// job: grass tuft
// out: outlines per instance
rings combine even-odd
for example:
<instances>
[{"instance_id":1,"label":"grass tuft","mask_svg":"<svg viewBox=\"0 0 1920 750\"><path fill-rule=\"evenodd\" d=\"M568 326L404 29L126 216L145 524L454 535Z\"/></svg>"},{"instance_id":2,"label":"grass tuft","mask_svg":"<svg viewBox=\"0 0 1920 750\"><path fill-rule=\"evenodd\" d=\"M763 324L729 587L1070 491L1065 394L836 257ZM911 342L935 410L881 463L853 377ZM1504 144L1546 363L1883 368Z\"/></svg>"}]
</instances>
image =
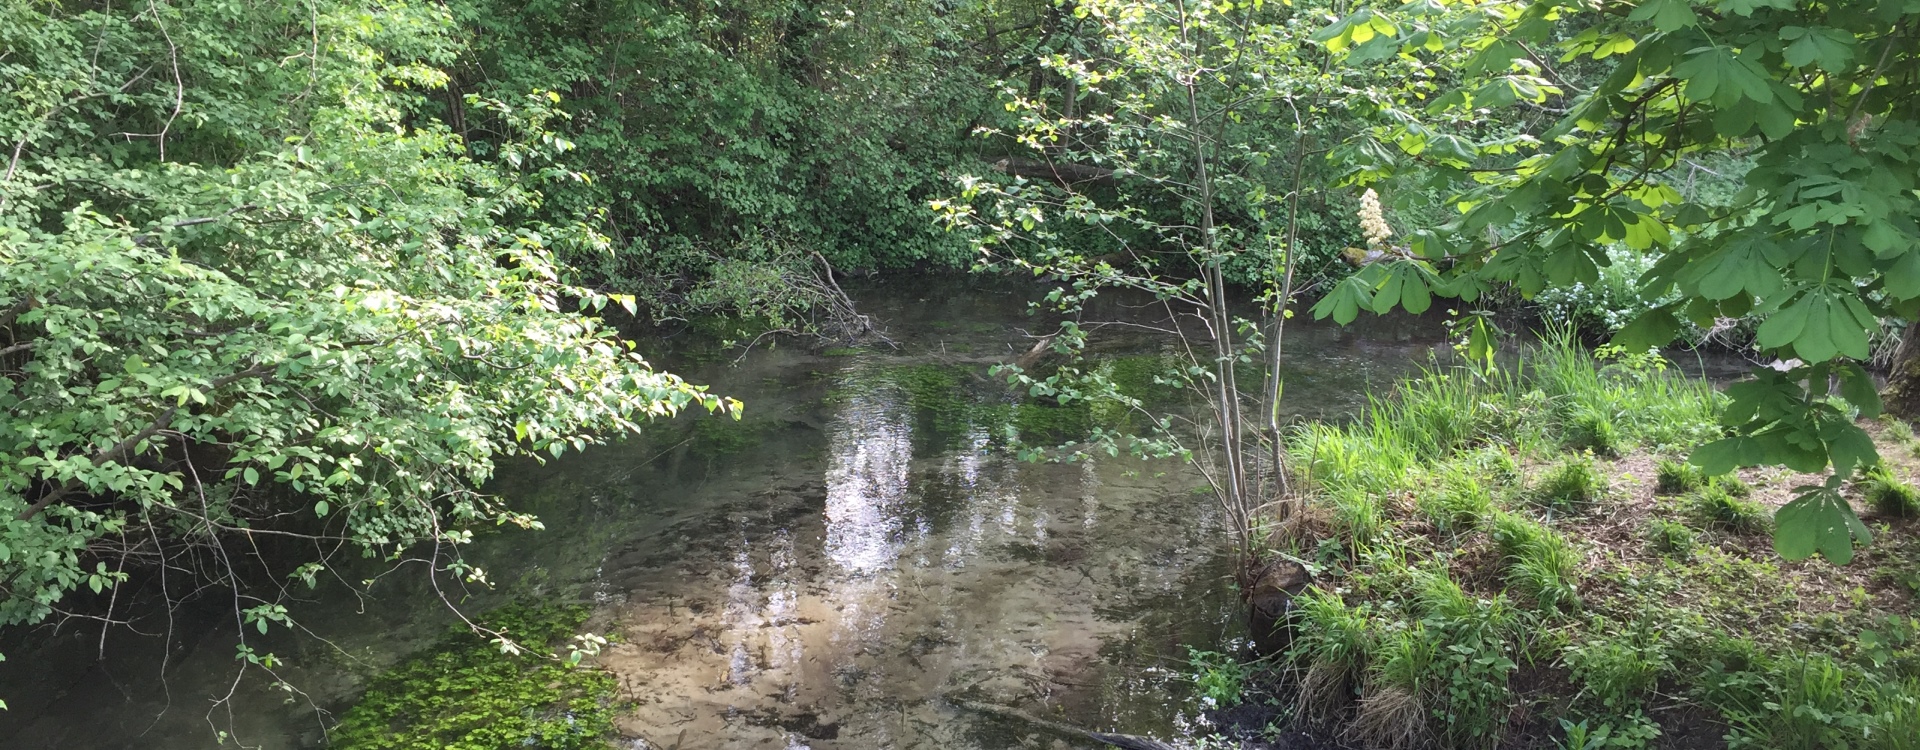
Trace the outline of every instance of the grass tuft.
<instances>
[{"instance_id":1,"label":"grass tuft","mask_svg":"<svg viewBox=\"0 0 1920 750\"><path fill-rule=\"evenodd\" d=\"M1572 411L1565 428L1565 446L1573 450L1590 452L1598 456L1617 457L1620 453L1624 441L1612 415L1591 406L1581 405Z\"/></svg>"},{"instance_id":2,"label":"grass tuft","mask_svg":"<svg viewBox=\"0 0 1920 750\"><path fill-rule=\"evenodd\" d=\"M1650 525L1648 534L1650 543L1656 552L1674 559L1684 561L1692 559L1697 540L1693 531L1682 523L1666 520L1654 520Z\"/></svg>"},{"instance_id":3,"label":"grass tuft","mask_svg":"<svg viewBox=\"0 0 1920 750\"><path fill-rule=\"evenodd\" d=\"M1753 492L1753 487L1737 476L1730 474L1708 478L1707 485L1719 488L1734 497L1741 498L1749 497Z\"/></svg>"},{"instance_id":4,"label":"grass tuft","mask_svg":"<svg viewBox=\"0 0 1920 750\"><path fill-rule=\"evenodd\" d=\"M1661 458L1656 465L1656 492L1660 494L1681 494L1699 489L1707 482L1704 473L1697 467L1684 461Z\"/></svg>"},{"instance_id":5,"label":"grass tuft","mask_svg":"<svg viewBox=\"0 0 1920 750\"><path fill-rule=\"evenodd\" d=\"M1593 505L1601 500L1609 490L1609 482L1596 465L1591 456L1583 454L1567 457L1545 475L1534 489L1532 495L1535 502L1542 506L1564 511Z\"/></svg>"},{"instance_id":6,"label":"grass tuft","mask_svg":"<svg viewBox=\"0 0 1920 750\"><path fill-rule=\"evenodd\" d=\"M1540 609L1552 611L1563 606L1578 605L1578 597L1574 584L1578 577L1579 559L1565 538L1548 526L1515 513L1499 513L1493 518L1492 535L1508 563L1506 578L1508 586L1518 595L1537 604Z\"/></svg>"},{"instance_id":7,"label":"grass tuft","mask_svg":"<svg viewBox=\"0 0 1920 750\"><path fill-rule=\"evenodd\" d=\"M1900 480L1886 464L1877 464L1867 470L1861 484L1863 497L1880 515L1895 518L1920 518L1920 493L1911 485Z\"/></svg>"},{"instance_id":8,"label":"grass tuft","mask_svg":"<svg viewBox=\"0 0 1920 750\"><path fill-rule=\"evenodd\" d=\"M1658 638L1633 636L1628 634L1605 634L1587 641L1567 646L1564 657L1575 678L1584 685L1583 691L1587 700L1611 713L1621 714L1640 706L1668 665L1665 651Z\"/></svg>"},{"instance_id":9,"label":"grass tuft","mask_svg":"<svg viewBox=\"0 0 1920 750\"><path fill-rule=\"evenodd\" d=\"M1436 487L1420 495L1417 503L1419 510L1444 532L1461 533L1480 527L1494 510L1493 496L1468 467L1453 463L1441 471Z\"/></svg>"},{"instance_id":10,"label":"grass tuft","mask_svg":"<svg viewBox=\"0 0 1920 750\"><path fill-rule=\"evenodd\" d=\"M1756 502L1734 494L1720 484L1711 483L1692 495L1689 501L1689 508L1696 517L1708 526L1739 534L1756 534L1766 531L1770 519L1765 508Z\"/></svg>"}]
</instances>

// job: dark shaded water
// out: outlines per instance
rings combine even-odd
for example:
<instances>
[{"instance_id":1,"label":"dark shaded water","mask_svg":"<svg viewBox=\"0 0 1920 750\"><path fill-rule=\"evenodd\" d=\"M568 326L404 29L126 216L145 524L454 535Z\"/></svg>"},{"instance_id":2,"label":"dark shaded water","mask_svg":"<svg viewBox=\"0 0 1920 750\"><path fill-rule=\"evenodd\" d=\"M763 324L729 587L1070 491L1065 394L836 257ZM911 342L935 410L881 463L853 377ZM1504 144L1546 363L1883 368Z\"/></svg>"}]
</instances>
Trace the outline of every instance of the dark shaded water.
<instances>
[{"instance_id":1,"label":"dark shaded water","mask_svg":"<svg viewBox=\"0 0 1920 750\"><path fill-rule=\"evenodd\" d=\"M738 364L683 354L664 359L676 371L749 404L742 424L688 417L658 425L649 435L548 463L505 466L492 489L544 519L546 532L500 534L478 540L468 557L486 566L498 588L464 599L475 609L523 596L584 597L598 604L595 628L621 637L602 657L636 705L619 725L635 748L1002 748L1055 740L955 706L959 697L1006 705L1092 728L1165 736L1193 732L1197 712L1180 677L1188 644L1210 649L1237 637L1240 609L1227 581L1218 514L1183 466L1118 459L1066 464L1021 463L997 448L1012 425L1013 400L985 369L1028 349L1026 304L1038 288L946 278L855 293L902 347L831 356L788 346L757 351ZM116 630L102 644L97 628L38 629L9 635L0 667L0 748L213 748L217 729L250 748L323 747L325 713L350 701L365 677L439 634L450 620L413 568L384 576L365 598L325 587L295 613L315 637L264 642L289 662L294 694L235 674L233 621L217 602L174 618L171 651L158 648L168 621L154 616L140 624L149 636ZM1305 417L1352 414L1370 386L1386 384L1444 346L1439 326L1419 320L1374 319L1344 329L1298 321L1290 326L1288 400ZM1103 331L1102 352L1152 356L1166 344L1117 326ZM1094 315L1150 320L1151 310L1116 306Z\"/></svg>"}]
</instances>

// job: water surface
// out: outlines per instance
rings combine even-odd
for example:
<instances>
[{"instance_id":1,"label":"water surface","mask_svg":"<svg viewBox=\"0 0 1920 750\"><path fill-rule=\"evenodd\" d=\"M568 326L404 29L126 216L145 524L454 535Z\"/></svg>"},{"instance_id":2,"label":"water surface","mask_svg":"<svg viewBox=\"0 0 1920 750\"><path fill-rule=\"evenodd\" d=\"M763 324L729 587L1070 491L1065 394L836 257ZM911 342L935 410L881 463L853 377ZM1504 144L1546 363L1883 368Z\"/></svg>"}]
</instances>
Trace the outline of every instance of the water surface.
<instances>
[{"instance_id":1,"label":"water surface","mask_svg":"<svg viewBox=\"0 0 1920 750\"><path fill-rule=\"evenodd\" d=\"M526 596L581 597L597 604L593 627L619 638L601 658L635 706L618 724L633 748L934 748L958 750L1050 745L1056 738L956 706L956 698L996 703L1090 728L1167 737L1193 732L1198 711L1180 677L1189 645L1213 649L1238 637L1241 612L1228 580L1220 517L1193 475L1176 463L1105 459L1074 463L1021 463L1004 449L1017 398L985 373L989 365L1026 351L1047 323L1024 312L1037 287L948 278L921 285L879 285L855 293L900 346L821 352L788 345L756 351L741 360L669 341L663 363L749 405L742 423L682 417L637 438L548 462L505 465L492 489L542 517L547 531L484 536L468 556L488 567L497 590L449 593L471 609ZM290 659L291 694L253 678L235 682L234 624L218 601L177 613L167 651L164 618L148 617L140 635L79 627L12 634L0 678L12 710L0 716L0 745L9 748L212 748L220 728L249 748L321 748L328 713L348 703L368 675L436 636L451 620L415 567L383 576L364 597L325 587L296 611L314 637L255 640ZM1363 404L1366 391L1424 362L1442 341L1437 324L1387 318L1345 329L1295 322L1290 331L1289 403L1299 417L1339 417ZM1103 355L1152 355L1172 345L1138 329L1103 328ZM1092 317L1154 322L1154 308L1113 304Z\"/></svg>"}]
</instances>

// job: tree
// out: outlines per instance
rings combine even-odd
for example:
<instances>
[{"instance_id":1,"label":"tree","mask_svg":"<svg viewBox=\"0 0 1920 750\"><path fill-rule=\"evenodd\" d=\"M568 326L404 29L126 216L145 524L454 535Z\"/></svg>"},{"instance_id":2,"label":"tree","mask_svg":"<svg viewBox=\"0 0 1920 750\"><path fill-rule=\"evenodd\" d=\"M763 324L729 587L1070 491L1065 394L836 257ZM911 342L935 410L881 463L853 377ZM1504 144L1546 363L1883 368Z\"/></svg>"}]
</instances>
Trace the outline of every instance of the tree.
<instances>
[{"instance_id":1,"label":"tree","mask_svg":"<svg viewBox=\"0 0 1920 750\"><path fill-rule=\"evenodd\" d=\"M972 232L986 266L1020 269L1058 284L1048 301L1068 319L1045 343L1068 361L1049 372L1009 368L1009 379L1038 396L1060 400L1099 399L1137 410L1153 428L1143 435L1098 434L1091 444L1112 454L1128 443L1141 454L1184 457L1202 473L1231 523L1242 577L1254 574L1264 551L1255 531L1268 519L1286 520L1297 497L1290 491L1282 408L1285 323L1299 289L1304 200L1316 193L1316 169L1326 145L1344 138L1342 111L1322 54L1308 42L1315 19L1281 3L1215 4L1170 0L1083 0L1067 6L1099 32L1082 53L1054 55L1048 63L1062 85L1035 90L1008 89L1008 108L1020 116L1019 128L985 133L1012 148L1028 164L1052 165L1040 180L965 178L960 199L936 203L951 226ZM1086 317L1087 302L1114 292L1165 307L1168 332L1182 345L1179 365L1159 378L1192 394L1206 410L1192 421L1149 413L1078 359L1090 332L1109 323Z\"/></svg>"},{"instance_id":2,"label":"tree","mask_svg":"<svg viewBox=\"0 0 1920 750\"><path fill-rule=\"evenodd\" d=\"M443 123L414 115L442 84L454 46L446 13L428 2L257 5L133 3L96 10L17 2L0 7L0 71L15 93L0 104L7 163L0 185L0 627L36 622L53 615L113 618L114 587L141 570L182 573L230 592L238 617L261 630L286 621L289 585L316 585L337 549L425 563L430 576L485 580L457 551L476 530L500 524L537 528L539 522L478 491L501 456L558 455L689 407L739 408L647 365L590 313L617 299L575 286L552 258L554 246L605 244L591 227L515 221L539 206L535 185L581 177L550 166L569 145L548 130L556 94L464 102L497 118L493 159L478 161ZM308 540L309 558L294 569L275 568L260 548L279 539ZM275 658L251 651L242 633L240 656L270 670ZM197 588L174 579L169 599ZM83 587L100 599L73 604Z\"/></svg>"},{"instance_id":3,"label":"tree","mask_svg":"<svg viewBox=\"0 0 1920 750\"><path fill-rule=\"evenodd\" d=\"M1471 300L1494 284L1511 284L1528 296L1550 285L1592 282L1610 244L1659 255L1642 281L1647 299L1674 298L1630 323L1616 341L1636 350L1671 342L1687 320L1708 327L1718 318L1757 319L1757 347L1784 361L1728 388L1727 437L1699 447L1691 459L1714 474L1761 463L1830 474L1778 511L1775 545L1790 560L1818 553L1841 564L1871 535L1839 493L1848 476L1878 461L1873 444L1853 418L1878 414L1883 404L1863 363L1884 321L1912 321L1920 308L1920 47L1920 3L1912 0L1805 2L1778 0L1647 0L1638 3L1498 0L1487 2L1416 1L1395 9L1363 7L1327 26L1318 38L1348 60L1395 58L1420 62L1434 95L1379 95L1378 128L1347 147L1351 182L1363 183L1415 167L1456 191L1460 214L1443 225L1421 228L1401 254L1340 285L1316 309L1316 315L1350 315L1355 308L1392 309L1417 288ZM1718 152L1745 153L1754 164L1737 199L1723 206L1689 196L1680 188L1690 158ZM1459 142L1462 148L1424 149L1447 131L1446 121L1487 117L1510 107L1553 113L1552 125L1530 136ZM1444 279L1414 281L1407 268L1444 269Z\"/></svg>"}]
</instances>

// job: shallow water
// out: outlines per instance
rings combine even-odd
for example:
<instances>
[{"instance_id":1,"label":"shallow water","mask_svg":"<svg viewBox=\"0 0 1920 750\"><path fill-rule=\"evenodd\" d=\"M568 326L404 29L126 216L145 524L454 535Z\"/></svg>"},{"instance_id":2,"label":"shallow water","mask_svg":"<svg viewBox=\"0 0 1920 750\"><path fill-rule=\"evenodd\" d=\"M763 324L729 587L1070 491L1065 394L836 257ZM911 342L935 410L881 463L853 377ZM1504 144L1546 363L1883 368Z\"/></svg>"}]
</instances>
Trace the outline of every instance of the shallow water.
<instances>
[{"instance_id":1,"label":"shallow water","mask_svg":"<svg viewBox=\"0 0 1920 750\"><path fill-rule=\"evenodd\" d=\"M477 609L518 596L583 596L599 604L593 626L621 637L601 658L637 706L619 724L633 748L999 748L1056 743L1035 729L960 709L959 698L1004 705L1090 728L1167 737L1193 732L1198 712L1180 677L1189 645L1213 649L1238 637L1240 609L1228 581L1219 516L1191 473L1174 463L1108 459L1070 464L1020 463L1000 448L1013 399L985 370L1032 345L1023 332L1044 327L1023 312L1037 288L942 278L918 288L896 284L855 293L901 346L830 357L789 346L752 353L738 364L667 355L673 369L749 403L743 423L674 421L648 435L546 463L505 466L492 489L542 516L547 531L486 536L469 551L499 586L464 600ZM0 694L13 708L0 717L0 748L213 747L215 729L231 729L244 747L322 747L325 713L348 702L365 676L436 636L450 619L413 569L387 574L362 601L339 587L320 591L295 614L321 638L265 640L293 662L283 674L306 694L289 696L253 678L234 687L232 616L213 604L177 615L171 652L154 647L162 638L113 633L98 659L98 630L16 632L1 649ZM1426 361L1442 334L1431 322L1380 319L1347 330L1301 322L1290 326L1288 398L1303 417L1338 417L1363 404L1366 390ZM1109 334L1099 348L1108 354L1151 354L1165 345L1143 333ZM1094 315L1151 320L1148 310L1117 306ZM231 692L236 700L208 716L209 700Z\"/></svg>"}]
</instances>

